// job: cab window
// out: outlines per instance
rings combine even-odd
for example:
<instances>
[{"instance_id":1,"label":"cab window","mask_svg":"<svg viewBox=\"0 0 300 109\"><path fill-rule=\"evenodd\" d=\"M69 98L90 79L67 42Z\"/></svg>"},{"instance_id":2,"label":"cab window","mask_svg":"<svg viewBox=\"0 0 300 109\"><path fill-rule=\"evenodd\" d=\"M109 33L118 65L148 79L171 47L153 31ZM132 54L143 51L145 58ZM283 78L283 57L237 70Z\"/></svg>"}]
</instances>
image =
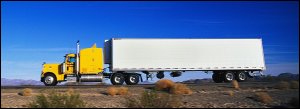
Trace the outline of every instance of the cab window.
<instances>
[{"instance_id":1,"label":"cab window","mask_svg":"<svg viewBox=\"0 0 300 109\"><path fill-rule=\"evenodd\" d=\"M75 57L69 57L69 62L72 62L70 63L75 62Z\"/></svg>"}]
</instances>

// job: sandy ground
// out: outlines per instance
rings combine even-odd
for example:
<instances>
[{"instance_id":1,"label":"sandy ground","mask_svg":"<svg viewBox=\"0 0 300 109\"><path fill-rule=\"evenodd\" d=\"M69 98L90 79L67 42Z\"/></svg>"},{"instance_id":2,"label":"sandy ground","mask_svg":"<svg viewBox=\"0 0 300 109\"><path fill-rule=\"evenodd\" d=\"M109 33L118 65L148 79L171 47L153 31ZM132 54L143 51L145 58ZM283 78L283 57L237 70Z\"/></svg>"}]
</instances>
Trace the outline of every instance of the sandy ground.
<instances>
[{"instance_id":1,"label":"sandy ground","mask_svg":"<svg viewBox=\"0 0 300 109\"><path fill-rule=\"evenodd\" d=\"M281 107L292 107L288 103L292 97L299 97L299 89L285 89L283 90L274 88L275 83L259 83L240 83L240 90L237 90L232 87L230 83L209 83L194 85L188 85L188 87L194 92L190 95L182 95L181 103L183 103L182 108L245 108L258 108ZM100 87L96 88L73 88L75 92L78 92L82 98L87 104L88 107L106 108L119 107L126 107L125 102L125 96L121 95L111 96L106 94L107 87ZM48 89L39 88L37 89L33 88L32 96L21 96L17 94L24 89L5 89L1 88L1 108L16 108L27 107L28 103L33 101L36 95L40 94L42 92L47 92L54 89ZM255 92L266 92L272 97L273 101L269 104L265 104L255 99ZM141 93L145 90L150 90L149 88L154 86L149 86L145 87L141 86L139 87L129 87L129 93L134 97L139 97ZM68 90L68 88L57 88L56 91L59 92L64 92ZM233 91L233 96L228 95L228 91ZM124 87L127 87L125 84Z\"/></svg>"}]
</instances>

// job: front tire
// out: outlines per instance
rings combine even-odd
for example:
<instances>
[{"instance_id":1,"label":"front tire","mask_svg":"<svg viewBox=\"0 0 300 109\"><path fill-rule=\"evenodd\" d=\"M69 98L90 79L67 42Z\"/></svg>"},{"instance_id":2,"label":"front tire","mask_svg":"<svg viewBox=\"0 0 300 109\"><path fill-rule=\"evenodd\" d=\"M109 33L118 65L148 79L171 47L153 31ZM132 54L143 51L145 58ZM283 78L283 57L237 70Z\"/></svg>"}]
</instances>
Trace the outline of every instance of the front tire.
<instances>
[{"instance_id":1,"label":"front tire","mask_svg":"<svg viewBox=\"0 0 300 109\"><path fill-rule=\"evenodd\" d=\"M45 85L46 86L53 86L57 85L57 80L55 75L53 74L46 74L43 80L43 82Z\"/></svg>"},{"instance_id":2,"label":"front tire","mask_svg":"<svg viewBox=\"0 0 300 109\"><path fill-rule=\"evenodd\" d=\"M134 85L138 84L139 80L139 75L137 74L128 74L128 75L125 79L125 83L128 85Z\"/></svg>"},{"instance_id":3,"label":"front tire","mask_svg":"<svg viewBox=\"0 0 300 109\"><path fill-rule=\"evenodd\" d=\"M122 73L114 73L110 79L112 84L115 85L122 85L124 82L125 81L124 76Z\"/></svg>"}]
</instances>

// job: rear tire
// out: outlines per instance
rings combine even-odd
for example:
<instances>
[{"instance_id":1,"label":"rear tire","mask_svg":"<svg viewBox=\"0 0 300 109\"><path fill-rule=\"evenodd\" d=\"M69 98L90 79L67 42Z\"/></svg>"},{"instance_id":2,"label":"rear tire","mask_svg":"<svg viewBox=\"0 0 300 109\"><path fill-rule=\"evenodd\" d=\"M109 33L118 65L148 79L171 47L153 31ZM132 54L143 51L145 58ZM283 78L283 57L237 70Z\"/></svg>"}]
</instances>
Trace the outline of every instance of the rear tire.
<instances>
[{"instance_id":1,"label":"rear tire","mask_svg":"<svg viewBox=\"0 0 300 109\"><path fill-rule=\"evenodd\" d=\"M239 82L243 82L247 80L247 76L249 76L245 73L247 72L242 71L238 71L240 72L237 72L235 76L236 76L236 80Z\"/></svg>"},{"instance_id":2,"label":"rear tire","mask_svg":"<svg viewBox=\"0 0 300 109\"><path fill-rule=\"evenodd\" d=\"M122 85L124 82L125 81L124 76L122 73L114 73L110 79L112 84L115 85Z\"/></svg>"},{"instance_id":3,"label":"rear tire","mask_svg":"<svg viewBox=\"0 0 300 109\"><path fill-rule=\"evenodd\" d=\"M215 83L219 83L223 82L222 75L219 73L213 73L212 78Z\"/></svg>"},{"instance_id":4,"label":"rear tire","mask_svg":"<svg viewBox=\"0 0 300 109\"><path fill-rule=\"evenodd\" d=\"M230 82L235 79L235 75L233 71L226 71L223 75L224 82Z\"/></svg>"},{"instance_id":5,"label":"rear tire","mask_svg":"<svg viewBox=\"0 0 300 109\"><path fill-rule=\"evenodd\" d=\"M125 81L126 84L129 85L134 85L138 84L139 80L139 75L137 74L128 74L128 76L126 76Z\"/></svg>"},{"instance_id":6,"label":"rear tire","mask_svg":"<svg viewBox=\"0 0 300 109\"><path fill-rule=\"evenodd\" d=\"M55 75L53 74L46 74L43 80L43 82L45 85L46 86L54 86L58 84L56 83L58 83Z\"/></svg>"}]
</instances>

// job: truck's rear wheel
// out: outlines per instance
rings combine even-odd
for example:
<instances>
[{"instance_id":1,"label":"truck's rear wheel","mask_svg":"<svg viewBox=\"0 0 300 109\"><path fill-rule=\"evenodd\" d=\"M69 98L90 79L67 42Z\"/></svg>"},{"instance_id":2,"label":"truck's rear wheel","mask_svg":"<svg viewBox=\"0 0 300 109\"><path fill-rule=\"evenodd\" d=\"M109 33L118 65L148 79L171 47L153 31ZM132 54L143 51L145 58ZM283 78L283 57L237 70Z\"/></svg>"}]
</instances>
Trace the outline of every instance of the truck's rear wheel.
<instances>
[{"instance_id":1,"label":"truck's rear wheel","mask_svg":"<svg viewBox=\"0 0 300 109\"><path fill-rule=\"evenodd\" d=\"M122 73L114 73L110 79L112 84L115 85L122 85L124 82L125 81L124 76Z\"/></svg>"},{"instance_id":2,"label":"truck's rear wheel","mask_svg":"<svg viewBox=\"0 0 300 109\"><path fill-rule=\"evenodd\" d=\"M127 77L126 75L125 82L127 85L134 85L138 84L139 80L139 75L137 74L129 74Z\"/></svg>"},{"instance_id":3,"label":"truck's rear wheel","mask_svg":"<svg viewBox=\"0 0 300 109\"><path fill-rule=\"evenodd\" d=\"M43 83L47 86L55 86L57 84L57 80L55 76L56 75L50 74L46 74L43 80Z\"/></svg>"},{"instance_id":4,"label":"truck's rear wheel","mask_svg":"<svg viewBox=\"0 0 300 109\"><path fill-rule=\"evenodd\" d=\"M236 73L236 79L238 82L242 82L247 80L247 76L246 72L242 71L240 71Z\"/></svg>"},{"instance_id":5,"label":"truck's rear wheel","mask_svg":"<svg viewBox=\"0 0 300 109\"><path fill-rule=\"evenodd\" d=\"M212 78L215 83L219 83L223 82L222 75L219 73L213 73Z\"/></svg>"},{"instance_id":6,"label":"truck's rear wheel","mask_svg":"<svg viewBox=\"0 0 300 109\"><path fill-rule=\"evenodd\" d=\"M228 71L224 73L223 78L225 82L232 82L230 81L234 80L235 77L234 72L230 71Z\"/></svg>"}]
</instances>

